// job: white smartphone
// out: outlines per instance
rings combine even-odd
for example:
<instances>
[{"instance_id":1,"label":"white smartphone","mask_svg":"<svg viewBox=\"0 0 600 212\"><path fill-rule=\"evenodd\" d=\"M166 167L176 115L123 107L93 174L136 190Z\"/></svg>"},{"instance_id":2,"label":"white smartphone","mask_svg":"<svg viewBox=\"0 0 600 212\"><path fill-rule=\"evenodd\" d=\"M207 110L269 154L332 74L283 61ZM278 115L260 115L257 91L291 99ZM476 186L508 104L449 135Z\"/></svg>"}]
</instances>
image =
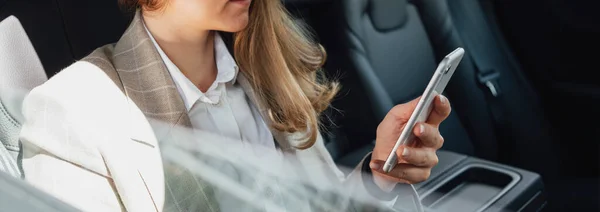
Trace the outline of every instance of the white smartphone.
<instances>
[{"instance_id":1,"label":"white smartphone","mask_svg":"<svg viewBox=\"0 0 600 212\"><path fill-rule=\"evenodd\" d=\"M464 49L459 47L447 55L439 64L430 81L416 106L416 107L401 133L394 147L391 151L384 165L383 170L386 173L391 171L397 163L397 156L396 152L401 145L407 145L410 141L414 140L414 135L413 130L416 123L422 122L426 121L430 114L432 109L431 105L435 97L443 92L450 79L464 55Z\"/></svg>"}]
</instances>

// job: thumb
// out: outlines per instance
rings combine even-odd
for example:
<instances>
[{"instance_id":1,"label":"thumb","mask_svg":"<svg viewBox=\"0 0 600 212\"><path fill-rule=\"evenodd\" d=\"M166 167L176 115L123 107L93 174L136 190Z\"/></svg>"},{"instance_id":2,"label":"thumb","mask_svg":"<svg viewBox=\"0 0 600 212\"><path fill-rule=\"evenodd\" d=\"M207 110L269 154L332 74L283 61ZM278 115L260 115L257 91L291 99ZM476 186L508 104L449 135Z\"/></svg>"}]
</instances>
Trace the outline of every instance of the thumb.
<instances>
[{"instance_id":1,"label":"thumb","mask_svg":"<svg viewBox=\"0 0 600 212\"><path fill-rule=\"evenodd\" d=\"M383 173L383 168L385 161L379 160L371 160L369 164L369 167L373 170L371 171Z\"/></svg>"}]
</instances>

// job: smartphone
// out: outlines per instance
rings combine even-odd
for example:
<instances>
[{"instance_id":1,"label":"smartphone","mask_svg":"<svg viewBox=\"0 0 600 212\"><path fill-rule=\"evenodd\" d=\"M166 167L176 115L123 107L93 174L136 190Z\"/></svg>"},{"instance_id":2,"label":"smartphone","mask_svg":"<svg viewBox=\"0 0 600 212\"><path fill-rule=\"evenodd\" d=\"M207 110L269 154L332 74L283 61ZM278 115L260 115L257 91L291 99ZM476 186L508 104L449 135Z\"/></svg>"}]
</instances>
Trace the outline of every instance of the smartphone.
<instances>
[{"instance_id":1,"label":"smartphone","mask_svg":"<svg viewBox=\"0 0 600 212\"><path fill-rule=\"evenodd\" d=\"M444 57L444 58L439 64L425 90L416 106L416 107L401 133L394 147L391 151L383 167L383 171L387 173L391 171L397 163L397 156L396 152L401 145L408 145L410 141L414 140L414 135L413 130L416 123L422 122L426 121L430 114L432 109L432 103L435 97L443 92L450 79L463 57L465 52L464 49L459 47Z\"/></svg>"}]
</instances>

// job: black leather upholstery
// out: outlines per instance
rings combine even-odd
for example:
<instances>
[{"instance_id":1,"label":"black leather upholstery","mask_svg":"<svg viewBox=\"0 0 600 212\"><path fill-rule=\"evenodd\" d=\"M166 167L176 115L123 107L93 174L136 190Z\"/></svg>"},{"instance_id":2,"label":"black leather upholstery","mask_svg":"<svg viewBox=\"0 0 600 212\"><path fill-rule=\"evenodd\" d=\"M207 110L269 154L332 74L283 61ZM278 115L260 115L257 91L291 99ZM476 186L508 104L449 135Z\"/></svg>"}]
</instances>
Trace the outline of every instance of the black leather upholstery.
<instances>
[{"instance_id":1,"label":"black leather upholstery","mask_svg":"<svg viewBox=\"0 0 600 212\"><path fill-rule=\"evenodd\" d=\"M367 12L371 19L373 26L378 30L383 32L386 31L401 28L407 20L407 16L405 8L407 3L407 0L398 0L394 1L384 0L372 0L366 2L368 8Z\"/></svg>"},{"instance_id":2,"label":"black leather upholstery","mask_svg":"<svg viewBox=\"0 0 600 212\"><path fill-rule=\"evenodd\" d=\"M94 1L90 0L57 0L58 6L62 13L64 22L65 33L69 40L73 55L76 60L80 59L92 52L95 49L103 45L116 42L121 36L131 21L133 12L126 12L119 7L117 0Z\"/></svg>"},{"instance_id":3,"label":"black leather upholstery","mask_svg":"<svg viewBox=\"0 0 600 212\"><path fill-rule=\"evenodd\" d=\"M364 152L371 142L374 135L369 139L365 139L367 131L374 131L377 124L393 105L405 102L419 96L426 86L439 60L448 53L458 47L466 47L466 54L445 91L453 106L453 113L439 128L446 141L443 149L449 150L490 160L503 162L545 174L553 175L555 170L544 166L544 160L550 161L552 148L535 148L541 146L550 146L552 138L536 94L522 74L517 62L513 58L497 31L489 23L477 1L456 1L422 0L409 2L394 0L340 0L340 19L337 36L343 40L333 39L329 42L343 42L344 44L331 45L345 56L330 58L329 69L357 73L344 75L357 78L354 85L350 79L343 79L344 94L354 99L346 102L340 101L336 106L343 111L350 110L341 119L345 130L354 146L352 150L345 150L349 156L339 158L348 166L358 159L353 152ZM485 63L501 72L500 87L505 94L495 99L491 99L487 88L478 81L477 63ZM502 116L506 122L500 130L488 106L500 101L506 113ZM365 117L353 117L356 112L357 107L361 111L372 110L375 118L367 122ZM484 46L484 51L466 44L464 40L475 41ZM392 14L385 17L374 14L378 8ZM356 100L361 98L369 101L364 105ZM466 28L470 30L457 31L457 25ZM473 54L477 54L478 61L474 61ZM367 126L361 123L372 123ZM532 156L531 152L539 153Z\"/></svg>"},{"instance_id":4,"label":"black leather upholstery","mask_svg":"<svg viewBox=\"0 0 600 212\"><path fill-rule=\"evenodd\" d=\"M456 104L462 104L455 107L459 114L465 114L461 118L466 123L471 123L468 130L472 134L476 144L484 148L496 147L496 152L486 152L495 156L487 158L540 173L547 180L555 178L558 173L556 167L545 165L558 163L555 154L554 142L556 141L539 99L539 95L525 77L519 64L515 59L496 25L492 14L481 5L479 1L452 1L422 0L415 3L423 15L425 27L434 43L437 52L442 52L461 46L466 47L468 59L464 61L460 70L461 76L451 87ZM483 68L497 71L500 75L497 81L502 94L492 98L487 87L477 81L477 70ZM494 118L491 109L495 104L503 109L500 123L498 117ZM441 53L437 53L438 58L442 57Z\"/></svg>"}]
</instances>

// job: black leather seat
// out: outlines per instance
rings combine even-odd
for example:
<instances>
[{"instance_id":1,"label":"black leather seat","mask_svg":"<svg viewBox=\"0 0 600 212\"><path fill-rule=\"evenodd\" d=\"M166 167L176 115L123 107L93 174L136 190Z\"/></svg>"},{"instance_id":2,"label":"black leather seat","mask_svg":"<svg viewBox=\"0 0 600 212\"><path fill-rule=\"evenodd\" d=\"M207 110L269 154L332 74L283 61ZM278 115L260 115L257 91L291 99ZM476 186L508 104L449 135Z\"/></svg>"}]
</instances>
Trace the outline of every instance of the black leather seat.
<instances>
[{"instance_id":1,"label":"black leather seat","mask_svg":"<svg viewBox=\"0 0 600 212\"><path fill-rule=\"evenodd\" d=\"M481 104L467 104L463 110L469 112L476 110L484 110L492 122L491 128L483 132L494 131L496 135L497 151L497 161L516 166L540 173L547 182L555 180L559 177L558 166L549 164L558 164L557 150L556 145L559 141L559 137L551 127L543 106L540 101L540 96L525 76L521 66L506 43L495 20L495 14L490 1L446 1L425 0L414 1L422 14L426 28L437 52L449 51L457 46L463 46L467 48L470 62L463 65L463 73L467 76L466 80L459 80L454 85L463 87L460 92L484 96L480 100L466 99L464 95L455 95L455 102L476 102ZM498 74L494 84L499 93L496 97L480 78L481 74ZM476 117L475 123L480 119L485 119L485 117ZM449 19L452 24L446 24Z\"/></svg>"},{"instance_id":2,"label":"black leather seat","mask_svg":"<svg viewBox=\"0 0 600 212\"><path fill-rule=\"evenodd\" d=\"M360 159L360 155L370 149L377 124L393 105L405 102L417 97L422 93L440 59L456 47L465 47L467 53L445 91L453 106L453 113L439 128L446 141L443 149L509 164L541 173L544 177L555 174L554 168L544 165L552 159L552 139L536 94L521 74L518 64L512 58L502 40L483 18L480 6L464 3L478 1L453 1L423 0L411 2L404 0L339 0L339 9L333 17L341 17L327 27L327 31L336 33L329 36L321 36L331 55L326 68L333 72L342 70L343 96L334 105L345 112L338 117L341 129L349 139L336 146L343 146L337 159L342 164L351 166ZM503 94L497 99L491 98L487 87L478 81L478 72L476 64L481 64L481 58L491 61L484 63L500 71L499 87ZM505 124L501 127L497 125L490 106L497 106L495 102L501 102ZM463 39L475 39L488 50L483 52L468 43ZM458 31L456 25L471 27L471 31Z\"/></svg>"}]
</instances>

